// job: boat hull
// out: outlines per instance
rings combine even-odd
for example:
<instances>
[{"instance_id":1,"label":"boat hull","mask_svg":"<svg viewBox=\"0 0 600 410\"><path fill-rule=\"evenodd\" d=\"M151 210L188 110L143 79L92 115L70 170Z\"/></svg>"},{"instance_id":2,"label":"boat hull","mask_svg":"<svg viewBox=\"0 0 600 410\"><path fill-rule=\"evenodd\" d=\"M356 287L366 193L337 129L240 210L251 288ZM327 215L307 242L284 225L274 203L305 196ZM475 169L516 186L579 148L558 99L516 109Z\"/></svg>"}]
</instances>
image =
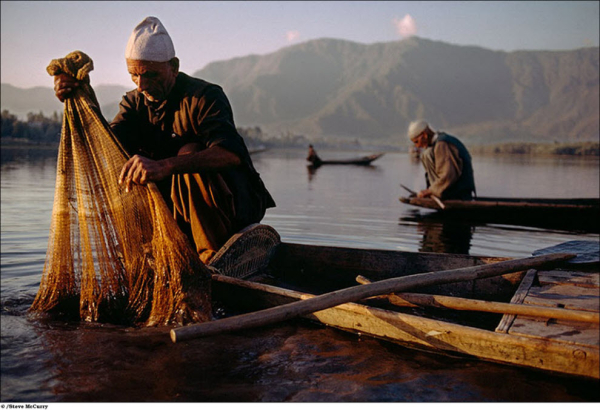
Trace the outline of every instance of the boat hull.
<instances>
[{"instance_id":1,"label":"boat hull","mask_svg":"<svg viewBox=\"0 0 600 410\"><path fill-rule=\"evenodd\" d=\"M427 215L427 220L442 219L448 217L481 223L500 223L589 232L600 233L600 199L591 198L571 199L510 198L501 198L481 197L471 200L443 200L444 210L440 207L439 203L430 198L400 197L401 202L414 206L438 211L433 215Z\"/></svg>"},{"instance_id":2,"label":"boat hull","mask_svg":"<svg viewBox=\"0 0 600 410\"><path fill-rule=\"evenodd\" d=\"M442 312L438 309L399 308L374 300L357 303L348 303L307 315L306 319L353 333L375 337L402 345L446 354L459 355L579 377L599 379L599 361L598 340L558 340L542 335L523 336L499 327L506 315L477 313L471 316L464 312ZM215 275L214 286L215 298L237 311L252 311L277 306L334 290L357 285L356 275L366 276L373 281L418 273L486 264L507 259L451 255L339 248L281 243L266 273L259 280L244 280ZM527 272L517 272L497 277L418 289L419 292L510 302L523 282ZM598 265L593 263L591 270L592 285L597 286ZM590 331L598 331L598 325L590 324L586 331L588 335ZM564 327L572 324L559 323Z\"/></svg>"},{"instance_id":3,"label":"boat hull","mask_svg":"<svg viewBox=\"0 0 600 410\"><path fill-rule=\"evenodd\" d=\"M367 166L385 154L375 154L369 156L358 158L349 159L333 160L326 160L312 161L310 166L317 167L324 165L358 165Z\"/></svg>"},{"instance_id":4,"label":"boat hull","mask_svg":"<svg viewBox=\"0 0 600 410\"><path fill-rule=\"evenodd\" d=\"M352 333L381 339L411 348L416 348L442 354L461 355L477 359L543 370L566 375L597 379L600 362L597 348L556 343L550 343L542 338L538 340L469 327L354 303L347 303L304 316L306 319ZM252 286L251 282L237 280L229 281L226 279L221 281L217 279L214 284L220 299L238 308L251 311L273 307L312 297L314 295L272 286Z\"/></svg>"}]
</instances>

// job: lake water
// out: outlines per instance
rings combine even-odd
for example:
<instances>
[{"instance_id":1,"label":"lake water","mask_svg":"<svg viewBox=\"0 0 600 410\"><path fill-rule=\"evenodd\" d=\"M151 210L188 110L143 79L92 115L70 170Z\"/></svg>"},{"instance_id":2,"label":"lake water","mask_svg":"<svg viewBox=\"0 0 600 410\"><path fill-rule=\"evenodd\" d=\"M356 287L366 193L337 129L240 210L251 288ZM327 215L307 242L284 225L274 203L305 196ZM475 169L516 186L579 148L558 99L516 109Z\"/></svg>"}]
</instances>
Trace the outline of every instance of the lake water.
<instances>
[{"instance_id":1,"label":"lake water","mask_svg":"<svg viewBox=\"0 0 600 410\"><path fill-rule=\"evenodd\" d=\"M529 402L600 401L598 383L577 381L497 364L437 356L303 322L293 322L173 345L163 329L135 329L106 325L34 320L25 314L37 292L45 257L53 200L56 171L56 152L3 149L1 172L1 402L451 402ZM276 228L285 242L390 250L467 253L473 255L528 257L535 250L571 240L598 240L598 234L506 225L431 221L420 217L431 212L417 210L397 200L406 194L400 183L416 190L425 188L421 165L402 153L387 153L370 167L346 166L324 166L313 171L306 166L304 150L273 150L254 155L255 165L278 204L268 212L263 222ZM598 159L475 156L473 160L479 196L548 197L598 197L599 166ZM349 157L358 153L318 152L322 158Z\"/></svg>"}]
</instances>

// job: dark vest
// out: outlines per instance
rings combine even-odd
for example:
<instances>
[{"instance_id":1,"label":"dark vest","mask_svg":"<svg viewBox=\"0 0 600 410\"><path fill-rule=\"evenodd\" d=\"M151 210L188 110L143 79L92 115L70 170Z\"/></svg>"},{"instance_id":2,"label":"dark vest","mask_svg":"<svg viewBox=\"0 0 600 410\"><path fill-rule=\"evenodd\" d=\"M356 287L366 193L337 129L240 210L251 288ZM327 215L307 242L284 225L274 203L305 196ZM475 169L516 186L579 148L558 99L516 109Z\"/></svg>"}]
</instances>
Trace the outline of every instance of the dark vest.
<instances>
[{"instance_id":1,"label":"dark vest","mask_svg":"<svg viewBox=\"0 0 600 410\"><path fill-rule=\"evenodd\" d=\"M471 199L475 190L474 174L472 164L471 156L467 149L460 140L452 136L442 132L440 132L437 137L437 141L442 141L454 145L458 150L459 155L463 163L462 173L459 179L442 194L442 199Z\"/></svg>"}]
</instances>

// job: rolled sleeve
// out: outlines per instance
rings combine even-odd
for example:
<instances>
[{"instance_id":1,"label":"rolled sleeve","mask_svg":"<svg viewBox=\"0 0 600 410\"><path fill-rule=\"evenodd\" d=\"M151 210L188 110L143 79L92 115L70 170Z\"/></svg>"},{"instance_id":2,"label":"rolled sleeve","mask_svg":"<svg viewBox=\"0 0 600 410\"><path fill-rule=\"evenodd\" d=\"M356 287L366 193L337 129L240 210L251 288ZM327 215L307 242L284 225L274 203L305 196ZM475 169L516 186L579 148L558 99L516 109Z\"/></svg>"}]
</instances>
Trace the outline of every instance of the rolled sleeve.
<instances>
[{"instance_id":1,"label":"rolled sleeve","mask_svg":"<svg viewBox=\"0 0 600 410\"><path fill-rule=\"evenodd\" d=\"M199 136L204 142L207 148L215 146L219 146L237 155L241 158L245 158L246 152L245 144L236 129L234 123L232 109L230 103L222 90L218 87L214 87L202 97L203 101L198 105L200 108L196 115L196 123L198 124Z\"/></svg>"}]
</instances>

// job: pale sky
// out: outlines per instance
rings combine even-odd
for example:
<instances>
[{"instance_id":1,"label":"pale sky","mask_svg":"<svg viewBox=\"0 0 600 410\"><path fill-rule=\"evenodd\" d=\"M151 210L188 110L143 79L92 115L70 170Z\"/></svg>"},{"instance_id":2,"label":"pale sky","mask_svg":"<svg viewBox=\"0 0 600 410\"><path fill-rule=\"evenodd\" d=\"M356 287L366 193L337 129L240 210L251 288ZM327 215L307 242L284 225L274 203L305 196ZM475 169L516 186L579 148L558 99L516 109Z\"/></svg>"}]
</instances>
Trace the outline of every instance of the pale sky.
<instances>
[{"instance_id":1,"label":"pale sky","mask_svg":"<svg viewBox=\"0 0 600 410\"><path fill-rule=\"evenodd\" d=\"M81 50L93 58L95 68L91 75L92 85L115 84L133 87L125 67L124 50L132 29L147 16L156 16L162 21L173 40L182 71L191 74L211 62L254 54L265 55L288 46L320 38L343 39L365 44L403 40L411 35L458 45L474 45L493 50L565 50L598 45L600 16L598 1L509 1L505 2L477 1L259 1L236 2L232 1L97 1L1 1L1 82L24 88L39 86L52 87L52 80L45 70L51 59L63 57L71 51Z\"/></svg>"}]
</instances>

